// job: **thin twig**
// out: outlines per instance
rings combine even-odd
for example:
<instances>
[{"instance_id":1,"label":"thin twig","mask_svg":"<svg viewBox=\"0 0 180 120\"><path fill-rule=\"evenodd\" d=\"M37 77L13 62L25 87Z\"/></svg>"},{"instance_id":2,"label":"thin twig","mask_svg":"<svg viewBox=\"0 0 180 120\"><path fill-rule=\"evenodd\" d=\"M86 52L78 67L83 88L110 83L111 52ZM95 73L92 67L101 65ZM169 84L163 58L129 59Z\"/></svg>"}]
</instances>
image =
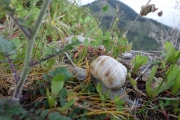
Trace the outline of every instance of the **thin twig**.
<instances>
[{"instance_id":1,"label":"thin twig","mask_svg":"<svg viewBox=\"0 0 180 120\"><path fill-rule=\"evenodd\" d=\"M162 26L162 27L164 30L169 40L170 36L168 34L167 30L165 29L163 25Z\"/></svg>"},{"instance_id":2,"label":"thin twig","mask_svg":"<svg viewBox=\"0 0 180 120\"><path fill-rule=\"evenodd\" d=\"M61 52L62 54L62 51L54 54L52 54L44 58L42 58L42 59L35 62L31 61L30 66L32 67L37 65L41 63L54 57L60 54Z\"/></svg>"},{"instance_id":3,"label":"thin twig","mask_svg":"<svg viewBox=\"0 0 180 120\"><path fill-rule=\"evenodd\" d=\"M127 33L128 33L130 29L134 24L137 20L139 18L140 14L138 14L138 15L129 27L123 35L125 37ZM149 0L147 4L145 5L148 5L151 0Z\"/></svg>"},{"instance_id":4,"label":"thin twig","mask_svg":"<svg viewBox=\"0 0 180 120\"><path fill-rule=\"evenodd\" d=\"M51 1L52 0L45 0L45 2L44 0L41 8L37 19L35 23L35 27L34 25L32 36L31 35L30 40L27 41L27 47L26 52L24 65L22 75L21 73L20 79L13 94L13 99L17 101L19 101L19 97L20 98L23 86L27 78L31 68L30 63L31 63L32 55L33 47L36 37L41 25L43 19L45 15L49 5Z\"/></svg>"},{"instance_id":5,"label":"thin twig","mask_svg":"<svg viewBox=\"0 0 180 120\"><path fill-rule=\"evenodd\" d=\"M24 34L29 40L31 37L31 33L27 28L20 24L18 20L14 17L12 13L9 13L9 15L13 20L15 23Z\"/></svg>"},{"instance_id":6,"label":"thin twig","mask_svg":"<svg viewBox=\"0 0 180 120\"><path fill-rule=\"evenodd\" d=\"M12 61L6 53L5 56L8 62L14 77L16 85L18 83L19 77L19 76L16 71L14 65Z\"/></svg>"},{"instance_id":7,"label":"thin twig","mask_svg":"<svg viewBox=\"0 0 180 120\"><path fill-rule=\"evenodd\" d=\"M123 35L123 36L127 36L126 35L129 31L130 29L134 24L137 20L140 15L139 13L138 15L129 27Z\"/></svg>"},{"instance_id":8,"label":"thin twig","mask_svg":"<svg viewBox=\"0 0 180 120\"><path fill-rule=\"evenodd\" d=\"M116 11L114 15L110 24L108 32L109 31L113 30L112 29L112 27L115 21L114 21L117 16L117 14L119 11L120 3L118 7L118 9L116 6Z\"/></svg>"},{"instance_id":9,"label":"thin twig","mask_svg":"<svg viewBox=\"0 0 180 120\"><path fill-rule=\"evenodd\" d=\"M41 63L54 57L64 52L65 51L67 51L71 48L68 46L72 46L80 43L78 42L74 42L76 43L72 43L66 46L62 49L59 51L44 58L42 58L42 59L35 62L33 61L31 61L29 66L32 67L37 65Z\"/></svg>"},{"instance_id":10,"label":"thin twig","mask_svg":"<svg viewBox=\"0 0 180 120\"><path fill-rule=\"evenodd\" d=\"M103 10L102 9L105 3L103 4L104 3L100 0L101 6L100 12L98 16L97 20L101 21L100 16L101 18L103 11L102 13ZM107 2L106 1L106 3L107 3Z\"/></svg>"}]
</instances>

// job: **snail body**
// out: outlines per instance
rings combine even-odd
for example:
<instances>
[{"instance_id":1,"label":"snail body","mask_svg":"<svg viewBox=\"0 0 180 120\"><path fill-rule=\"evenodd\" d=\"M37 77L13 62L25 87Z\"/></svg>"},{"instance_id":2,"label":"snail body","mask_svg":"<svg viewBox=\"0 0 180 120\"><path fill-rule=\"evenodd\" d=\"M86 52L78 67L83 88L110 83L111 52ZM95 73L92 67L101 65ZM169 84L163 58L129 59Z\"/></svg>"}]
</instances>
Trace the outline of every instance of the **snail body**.
<instances>
[{"instance_id":1,"label":"snail body","mask_svg":"<svg viewBox=\"0 0 180 120\"><path fill-rule=\"evenodd\" d=\"M126 79L127 72L127 68L123 65L111 57L109 56L101 56L97 57L95 60L94 59L90 65L90 71L93 76L102 81L105 86L110 89L117 89L121 88L124 84Z\"/></svg>"}]
</instances>

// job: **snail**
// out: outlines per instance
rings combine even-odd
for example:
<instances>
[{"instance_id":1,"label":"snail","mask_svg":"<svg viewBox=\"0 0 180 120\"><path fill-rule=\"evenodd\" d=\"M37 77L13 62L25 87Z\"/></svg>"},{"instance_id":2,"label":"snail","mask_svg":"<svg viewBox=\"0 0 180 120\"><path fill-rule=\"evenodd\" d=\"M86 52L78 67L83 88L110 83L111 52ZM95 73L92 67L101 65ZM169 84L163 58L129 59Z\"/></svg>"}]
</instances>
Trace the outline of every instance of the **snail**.
<instances>
[{"instance_id":1,"label":"snail","mask_svg":"<svg viewBox=\"0 0 180 120\"><path fill-rule=\"evenodd\" d=\"M127 72L127 68L123 65L111 57L109 56L100 56L95 59L94 59L90 65L90 71L93 76L102 81L103 84L108 88L113 90L121 88L124 84L126 79Z\"/></svg>"},{"instance_id":2,"label":"snail","mask_svg":"<svg viewBox=\"0 0 180 120\"><path fill-rule=\"evenodd\" d=\"M92 75L92 80L95 86L96 85L99 83L102 85L102 92L105 93L110 89L111 94L110 94L109 98L112 100L114 100L115 96L123 96L121 99L131 104L133 104L132 100L129 99L128 96L124 96L125 93L126 95L126 91L125 90L121 88L124 84L126 79L127 72L127 68L125 66L118 62L114 59L108 56L99 56L91 62L90 67L90 71ZM76 78L81 81L85 79L86 77L86 69L80 68L76 67L78 66L72 65L75 67L72 67L72 72L75 76L76 74ZM107 72L109 73L107 77L106 71ZM112 78L114 79L110 79L110 77ZM104 77L101 76L105 75L104 76Z\"/></svg>"}]
</instances>

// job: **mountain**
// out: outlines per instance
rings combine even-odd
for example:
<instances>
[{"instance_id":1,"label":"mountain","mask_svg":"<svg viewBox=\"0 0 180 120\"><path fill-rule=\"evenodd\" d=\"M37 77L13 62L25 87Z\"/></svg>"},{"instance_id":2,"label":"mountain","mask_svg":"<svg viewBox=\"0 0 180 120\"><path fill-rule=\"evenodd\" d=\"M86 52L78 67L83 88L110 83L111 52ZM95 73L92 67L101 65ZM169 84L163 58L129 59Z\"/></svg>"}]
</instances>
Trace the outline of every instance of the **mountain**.
<instances>
[{"instance_id":1,"label":"mountain","mask_svg":"<svg viewBox=\"0 0 180 120\"><path fill-rule=\"evenodd\" d=\"M89 8L94 16L100 20L102 30L105 31L109 30L110 26L112 26L111 23L115 23L111 21L115 21L117 17L118 19L117 24L113 27L116 32L120 35L124 35L123 34L128 28L134 20L138 15L134 10L127 5L117 0L107 0L109 1L103 0L100 0L93 2L90 4L83 6ZM133 44L133 49L136 50L157 50L162 46L161 42L163 41L161 40L166 38L166 34L162 27L162 25L162 24L154 20L139 16L139 17L132 27L131 28L126 36L128 38L129 42L132 42ZM166 30L173 29L165 25L163 25L163 26ZM104 13L102 9L107 9L107 8L109 9L105 12ZM155 13L149 13L152 14L157 14ZM118 8L118 13L117 11Z\"/></svg>"}]
</instances>

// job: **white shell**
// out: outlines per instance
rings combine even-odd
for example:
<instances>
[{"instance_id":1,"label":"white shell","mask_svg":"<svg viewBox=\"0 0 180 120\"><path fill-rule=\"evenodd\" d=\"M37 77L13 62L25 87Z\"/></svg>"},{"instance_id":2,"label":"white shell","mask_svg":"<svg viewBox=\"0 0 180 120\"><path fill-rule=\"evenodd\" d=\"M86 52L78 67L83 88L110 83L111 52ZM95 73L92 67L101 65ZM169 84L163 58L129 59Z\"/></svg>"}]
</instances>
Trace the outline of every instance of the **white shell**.
<instances>
[{"instance_id":1,"label":"white shell","mask_svg":"<svg viewBox=\"0 0 180 120\"><path fill-rule=\"evenodd\" d=\"M95 60L94 59L90 65L90 70L92 75L98 79L102 81L105 86L110 89L117 89L121 88L124 84L126 79L127 72L127 68L123 65L111 57L109 56L101 56L97 57Z\"/></svg>"}]
</instances>

